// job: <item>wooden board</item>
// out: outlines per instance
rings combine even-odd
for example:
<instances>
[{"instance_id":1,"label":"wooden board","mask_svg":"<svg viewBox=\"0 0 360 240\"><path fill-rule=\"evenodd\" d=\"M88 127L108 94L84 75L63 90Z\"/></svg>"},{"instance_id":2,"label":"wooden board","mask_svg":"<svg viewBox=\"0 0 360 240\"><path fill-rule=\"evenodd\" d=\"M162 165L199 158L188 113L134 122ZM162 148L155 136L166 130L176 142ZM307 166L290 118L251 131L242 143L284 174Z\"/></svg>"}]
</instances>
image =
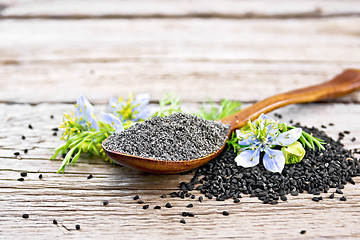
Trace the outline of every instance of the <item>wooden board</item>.
<instances>
[{"instance_id":1,"label":"wooden board","mask_svg":"<svg viewBox=\"0 0 360 240\"><path fill-rule=\"evenodd\" d=\"M52 136L51 129L58 126L63 112L71 111L73 104L41 104L34 106L23 104L0 104L0 196L0 234L5 239L10 237L25 238L30 234L36 238L59 238L65 237L71 239L88 238L159 239L181 239L185 237L191 239L211 239L226 238L235 239L264 237L278 239L296 239L302 236L299 231L307 229L306 238L356 238L360 236L359 223L360 177L354 178L356 185L345 185L344 194L349 199L345 202L340 202L338 197L332 200L327 198L328 194L323 194L324 200L318 203L312 202L312 195L304 194L295 197L289 196L289 200L275 206L265 205L256 199L244 195L240 203L235 204L230 200L219 202L207 199L202 203L191 199L160 198L161 194L175 192L180 181L189 181L193 174L179 175L153 175L109 164L100 159L83 157L75 167L68 166L65 174L55 174L60 164L61 159L50 162L51 150L62 143L57 136ZM324 130L331 136L336 139L340 130L350 130L350 134L346 136L343 142L348 149L360 149L360 141L351 142L351 137L360 135L357 118L351 117L360 115L360 108L358 104L306 104L289 106L275 112L282 114L285 122L294 119L306 125L314 125L320 128L323 123L328 127ZM185 218L187 222L184 226L180 221L182 211L190 211L195 214L195 218ZM142 205L131 199L137 194L151 207L147 210L143 210ZM20 172L25 170L29 172L24 182L19 182ZM67 230L61 225L73 230L76 224L81 224L81 231ZM96 112L106 110L106 105L96 105ZM13 156L15 150L21 152L21 161ZM170 210L163 207L168 201L174 206ZM200 105L186 105L187 109L198 109ZM189 209L185 208L188 203L193 203L195 208ZM30 214L30 219L21 219L24 213ZM229 216L222 216L223 209L229 211ZM109 201L108 207L101 204L105 200ZM160 210L153 209L155 205L163 206ZM26 148L30 150L26 155L21 151ZM58 221L58 226L52 223L53 218ZM86 179L89 174L94 175L91 180ZM39 173L43 174L43 179L38 179ZM28 129L28 124L32 124L33 129ZM328 126L331 121L336 126ZM22 135L26 136L25 140L20 139ZM52 113L55 119L49 118ZM198 192L194 191L195 195L200 196Z\"/></svg>"}]
</instances>

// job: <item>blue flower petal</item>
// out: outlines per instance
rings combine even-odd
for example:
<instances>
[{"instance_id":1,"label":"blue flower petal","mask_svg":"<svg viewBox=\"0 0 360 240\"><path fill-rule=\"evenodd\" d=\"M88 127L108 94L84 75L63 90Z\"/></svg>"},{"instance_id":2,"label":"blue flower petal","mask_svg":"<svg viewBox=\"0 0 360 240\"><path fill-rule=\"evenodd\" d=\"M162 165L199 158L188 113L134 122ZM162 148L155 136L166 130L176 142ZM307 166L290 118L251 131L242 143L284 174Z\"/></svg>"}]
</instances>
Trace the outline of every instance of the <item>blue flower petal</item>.
<instances>
[{"instance_id":1,"label":"blue flower petal","mask_svg":"<svg viewBox=\"0 0 360 240\"><path fill-rule=\"evenodd\" d=\"M109 109L112 111L116 111L118 104L118 99L114 98L110 98L109 101Z\"/></svg>"},{"instance_id":2,"label":"blue flower petal","mask_svg":"<svg viewBox=\"0 0 360 240\"><path fill-rule=\"evenodd\" d=\"M141 93L137 95L136 94L135 102L134 100L133 105L139 105L133 109L138 111L150 102L150 94L148 93Z\"/></svg>"},{"instance_id":3,"label":"blue flower petal","mask_svg":"<svg viewBox=\"0 0 360 240\"><path fill-rule=\"evenodd\" d=\"M259 162L260 157L260 153L259 149L255 149L257 150L246 150L241 152L235 159L236 162L238 166L241 166L245 168L252 167L258 164Z\"/></svg>"},{"instance_id":4,"label":"blue flower petal","mask_svg":"<svg viewBox=\"0 0 360 240\"><path fill-rule=\"evenodd\" d=\"M110 124L114 129L115 127L115 133L118 133L124 130L122 123L119 118L118 118L112 114L102 113L103 118L105 123Z\"/></svg>"},{"instance_id":5,"label":"blue flower petal","mask_svg":"<svg viewBox=\"0 0 360 240\"><path fill-rule=\"evenodd\" d=\"M239 146L240 145L246 146L249 145L256 139L253 135L252 132L250 132L244 133L239 130L236 130L236 134L238 139L241 139L238 142Z\"/></svg>"},{"instance_id":6,"label":"blue flower petal","mask_svg":"<svg viewBox=\"0 0 360 240\"><path fill-rule=\"evenodd\" d=\"M75 105L76 106L75 113L76 116L80 116L87 115L94 112L94 109L90 102L82 95L81 94L77 101Z\"/></svg>"},{"instance_id":7,"label":"blue flower petal","mask_svg":"<svg viewBox=\"0 0 360 240\"><path fill-rule=\"evenodd\" d=\"M93 128L97 130L98 131L99 131L99 127L98 123L95 118L93 114L90 114L90 118L89 116L86 120L90 123L90 128Z\"/></svg>"},{"instance_id":8,"label":"blue flower petal","mask_svg":"<svg viewBox=\"0 0 360 240\"><path fill-rule=\"evenodd\" d=\"M266 169L272 172L277 172L281 173L284 167L285 163L285 157L282 151L268 148L267 147L266 152L263 157L263 163Z\"/></svg>"},{"instance_id":9,"label":"blue flower petal","mask_svg":"<svg viewBox=\"0 0 360 240\"><path fill-rule=\"evenodd\" d=\"M150 105L146 105L148 106L144 106L136 115L136 118L133 120L136 121L139 119L146 119L154 115L159 109L159 107L158 106Z\"/></svg>"},{"instance_id":10,"label":"blue flower petal","mask_svg":"<svg viewBox=\"0 0 360 240\"><path fill-rule=\"evenodd\" d=\"M272 143L274 145L286 146L290 145L300 138L302 133L302 129L300 128L296 128L291 130L280 134L276 137Z\"/></svg>"}]
</instances>

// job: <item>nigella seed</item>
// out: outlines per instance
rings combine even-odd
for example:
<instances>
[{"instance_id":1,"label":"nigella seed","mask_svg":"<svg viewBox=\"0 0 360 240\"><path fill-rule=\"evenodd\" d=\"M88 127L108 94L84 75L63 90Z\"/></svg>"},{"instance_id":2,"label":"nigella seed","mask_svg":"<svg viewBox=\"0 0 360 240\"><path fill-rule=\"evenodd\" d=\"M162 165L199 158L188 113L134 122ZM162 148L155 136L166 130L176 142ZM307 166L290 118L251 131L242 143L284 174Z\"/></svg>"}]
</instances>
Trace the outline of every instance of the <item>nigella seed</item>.
<instances>
[{"instance_id":1,"label":"nigella seed","mask_svg":"<svg viewBox=\"0 0 360 240\"><path fill-rule=\"evenodd\" d=\"M353 142L357 141L356 140L356 138L354 137L350 140Z\"/></svg>"},{"instance_id":2,"label":"nigella seed","mask_svg":"<svg viewBox=\"0 0 360 240\"><path fill-rule=\"evenodd\" d=\"M185 224L186 222L183 218L182 220L181 218L180 223Z\"/></svg>"},{"instance_id":3,"label":"nigella seed","mask_svg":"<svg viewBox=\"0 0 360 240\"><path fill-rule=\"evenodd\" d=\"M23 213L22 218L27 219L29 218L29 214L24 214Z\"/></svg>"},{"instance_id":4,"label":"nigella seed","mask_svg":"<svg viewBox=\"0 0 360 240\"><path fill-rule=\"evenodd\" d=\"M26 177L27 176L27 172L25 171L24 171L20 173L21 177Z\"/></svg>"},{"instance_id":5,"label":"nigella seed","mask_svg":"<svg viewBox=\"0 0 360 240\"><path fill-rule=\"evenodd\" d=\"M78 224L75 225L76 230L80 230L80 225Z\"/></svg>"},{"instance_id":6,"label":"nigella seed","mask_svg":"<svg viewBox=\"0 0 360 240\"><path fill-rule=\"evenodd\" d=\"M39 174L38 178L41 179L43 178L43 175L41 174Z\"/></svg>"},{"instance_id":7,"label":"nigella seed","mask_svg":"<svg viewBox=\"0 0 360 240\"><path fill-rule=\"evenodd\" d=\"M56 127L57 128L52 128L52 131L58 131L60 130Z\"/></svg>"},{"instance_id":8,"label":"nigella seed","mask_svg":"<svg viewBox=\"0 0 360 240\"><path fill-rule=\"evenodd\" d=\"M137 195L136 194L133 198L133 200L138 200L140 197Z\"/></svg>"},{"instance_id":9,"label":"nigella seed","mask_svg":"<svg viewBox=\"0 0 360 240\"><path fill-rule=\"evenodd\" d=\"M187 215L188 217L189 212L182 212L182 216L186 217Z\"/></svg>"},{"instance_id":10,"label":"nigella seed","mask_svg":"<svg viewBox=\"0 0 360 240\"><path fill-rule=\"evenodd\" d=\"M321 125L322 128L326 129L327 127L325 125Z\"/></svg>"},{"instance_id":11,"label":"nigella seed","mask_svg":"<svg viewBox=\"0 0 360 240\"><path fill-rule=\"evenodd\" d=\"M161 206L155 206L154 209L161 209Z\"/></svg>"},{"instance_id":12,"label":"nigella seed","mask_svg":"<svg viewBox=\"0 0 360 240\"><path fill-rule=\"evenodd\" d=\"M28 153L28 149L24 149L24 152L25 154Z\"/></svg>"},{"instance_id":13,"label":"nigella seed","mask_svg":"<svg viewBox=\"0 0 360 240\"><path fill-rule=\"evenodd\" d=\"M24 178L21 177L21 178L16 179L19 181L24 181Z\"/></svg>"},{"instance_id":14,"label":"nigella seed","mask_svg":"<svg viewBox=\"0 0 360 240\"><path fill-rule=\"evenodd\" d=\"M235 203L239 203L240 201L240 199L236 198L235 198L233 202Z\"/></svg>"},{"instance_id":15,"label":"nigella seed","mask_svg":"<svg viewBox=\"0 0 360 240\"><path fill-rule=\"evenodd\" d=\"M335 194L333 193L331 194L330 194L329 198L332 199L334 198Z\"/></svg>"},{"instance_id":16,"label":"nigella seed","mask_svg":"<svg viewBox=\"0 0 360 240\"><path fill-rule=\"evenodd\" d=\"M201 196L198 198L199 202L203 202L203 197Z\"/></svg>"},{"instance_id":17,"label":"nigella seed","mask_svg":"<svg viewBox=\"0 0 360 240\"><path fill-rule=\"evenodd\" d=\"M57 136L57 132L53 132L52 136L53 134L53 136Z\"/></svg>"},{"instance_id":18,"label":"nigella seed","mask_svg":"<svg viewBox=\"0 0 360 240\"><path fill-rule=\"evenodd\" d=\"M144 205L143 208L145 210L149 208L149 205Z\"/></svg>"},{"instance_id":19,"label":"nigella seed","mask_svg":"<svg viewBox=\"0 0 360 240\"><path fill-rule=\"evenodd\" d=\"M109 202L108 200L104 200L103 203L104 206L106 206L110 203Z\"/></svg>"},{"instance_id":20,"label":"nigella seed","mask_svg":"<svg viewBox=\"0 0 360 240\"><path fill-rule=\"evenodd\" d=\"M92 173L91 175L90 173L87 178L88 179L92 179L93 177Z\"/></svg>"},{"instance_id":21,"label":"nigella seed","mask_svg":"<svg viewBox=\"0 0 360 240\"><path fill-rule=\"evenodd\" d=\"M300 234L305 234L306 232L306 230L302 230L301 229Z\"/></svg>"},{"instance_id":22,"label":"nigella seed","mask_svg":"<svg viewBox=\"0 0 360 240\"><path fill-rule=\"evenodd\" d=\"M321 200L317 197L313 197L312 200L312 201L319 202Z\"/></svg>"},{"instance_id":23,"label":"nigella seed","mask_svg":"<svg viewBox=\"0 0 360 240\"><path fill-rule=\"evenodd\" d=\"M21 140L23 140L27 139L26 138L23 134L21 138L23 139Z\"/></svg>"},{"instance_id":24,"label":"nigella seed","mask_svg":"<svg viewBox=\"0 0 360 240\"><path fill-rule=\"evenodd\" d=\"M336 192L336 193L341 194L343 194L343 192L339 189L337 187Z\"/></svg>"},{"instance_id":25,"label":"nigella seed","mask_svg":"<svg viewBox=\"0 0 360 240\"><path fill-rule=\"evenodd\" d=\"M285 195L281 195L280 198L282 201L287 201L287 197Z\"/></svg>"},{"instance_id":26,"label":"nigella seed","mask_svg":"<svg viewBox=\"0 0 360 240\"><path fill-rule=\"evenodd\" d=\"M224 211L221 213L225 216L228 216L229 214L229 212L228 211Z\"/></svg>"},{"instance_id":27,"label":"nigella seed","mask_svg":"<svg viewBox=\"0 0 360 240\"><path fill-rule=\"evenodd\" d=\"M291 194L293 196L298 196L299 192L297 191L291 191L290 195Z\"/></svg>"},{"instance_id":28,"label":"nigella seed","mask_svg":"<svg viewBox=\"0 0 360 240\"><path fill-rule=\"evenodd\" d=\"M190 203L191 204L189 204L185 207L189 208L192 208L193 206L194 205Z\"/></svg>"},{"instance_id":29,"label":"nigella seed","mask_svg":"<svg viewBox=\"0 0 360 240\"><path fill-rule=\"evenodd\" d=\"M350 134L350 131L346 130L343 132L346 134Z\"/></svg>"},{"instance_id":30,"label":"nigella seed","mask_svg":"<svg viewBox=\"0 0 360 240\"><path fill-rule=\"evenodd\" d=\"M16 156L19 156L21 154L18 152L14 152L15 157Z\"/></svg>"},{"instance_id":31,"label":"nigella seed","mask_svg":"<svg viewBox=\"0 0 360 240\"><path fill-rule=\"evenodd\" d=\"M342 196L340 199L340 201L346 201L347 200L345 196Z\"/></svg>"},{"instance_id":32,"label":"nigella seed","mask_svg":"<svg viewBox=\"0 0 360 240\"><path fill-rule=\"evenodd\" d=\"M334 123L329 123L329 126L334 126Z\"/></svg>"},{"instance_id":33,"label":"nigella seed","mask_svg":"<svg viewBox=\"0 0 360 240\"><path fill-rule=\"evenodd\" d=\"M195 195L191 195L191 199L195 199Z\"/></svg>"},{"instance_id":34,"label":"nigella seed","mask_svg":"<svg viewBox=\"0 0 360 240\"><path fill-rule=\"evenodd\" d=\"M189 212L187 216L190 217L194 217L194 214Z\"/></svg>"},{"instance_id":35,"label":"nigella seed","mask_svg":"<svg viewBox=\"0 0 360 240\"><path fill-rule=\"evenodd\" d=\"M138 204L143 204L145 202L142 200L138 200Z\"/></svg>"},{"instance_id":36,"label":"nigella seed","mask_svg":"<svg viewBox=\"0 0 360 240\"><path fill-rule=\"evenodd\" d=\"M57 225L58 223L56 219L53 219L53 224Z\"/></svg>"},{"instance_id":37,"label":"nigella seed","mask_svg":"<svg viewBox=\"0 0 360 240\"><path fill-rule=\"evenodd\" d=\"M190 197L192 195L190 193L186 193L185 195L186 197Z\"/></svg>"},{"instance_id":38,"label":"nigella seed","mask_svg":"<svg viewBox=\"0 0 360 240\"><path fill-rule=\"evenodd\" d=\"M53 119L54 119L54 115L50 115L50 118Z\"/></svg>"},{"instance_id":39,"label":"nigella seed","mask_svg":"<svg viewBox=\"0 0 360 240\"><path fill-rule=\"evenodd\" d=\"M166 203L165 207L168 208L172 208L172 205L170 203Z\"/></svg>"},{"instance_id":40,"label":"nigella seed","mask_svg":"<svg viewBox=\"0 0 360 240\"><path fill-rule=\"evenodd\" d=\"M163 194L159 197L163 198L166 198L166 194ZM134 198L134 200L135 200L135 199Z\"/></svg>"},{"instance_id":41,"label":"nigella seed","mask_svg":"<svg viewBox=\"0 0 360 240\"><path fill-rule=\"evenodd\" d=\"M30 123L28 126L29 129L33 129L33 127Z\"/></svg>"}]
</instances>

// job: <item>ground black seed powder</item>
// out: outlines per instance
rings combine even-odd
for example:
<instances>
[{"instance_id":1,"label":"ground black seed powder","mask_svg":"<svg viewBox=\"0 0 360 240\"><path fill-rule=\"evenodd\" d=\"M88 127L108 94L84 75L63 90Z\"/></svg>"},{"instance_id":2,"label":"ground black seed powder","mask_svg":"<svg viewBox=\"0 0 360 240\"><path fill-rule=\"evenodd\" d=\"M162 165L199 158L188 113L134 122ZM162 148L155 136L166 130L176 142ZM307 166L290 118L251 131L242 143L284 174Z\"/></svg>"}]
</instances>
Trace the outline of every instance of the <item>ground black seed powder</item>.
<instances>
[{"instance_id":1,"label":"ground black seed powder","mask_svg":"<svg viewBox=\"0 0 360 240\"><path fill-rule=\"evenodd\" d=\"M264 203L273 204L277 204L279 199L283 201L287 200L286 195L290 193L294 196L304 192L312 194L327 193L331 188L341 189L348 182L354 182L351 177L360 175L360 168L359 161L351 156L351 152L345 149L341 143L332 139L323 132L315 128L310 128L302 127L304 131L311 133L316 137L323 139L327 143L324 151L307 149L305 157L300 163L291 165L285 165L282 174L270 172L266 170L261 162L256 166L252 168L244 168L237 166L234 160L236 154L231 151L225 151L218 157L208 163L197 169L194 176L190 182L184 182L180 183L180 190L178 196L189 191L198 190L207 197L210 195L216 197L216 201L222 201L229 198L239 198L241 193L250 195L257 198ZM314 201L322 200L322 197L313 197ZM334 194L329 197L333 198Z\"/></svg>"},{"instance_id":2,"label":"ground black seed powder","mask_svg":"<svg viewBox=\"0 0 360 240\"><path fill-rule=\"evenodd\" d=\"M224 144L227 138L229 126L219 122L205 120L193 115L181 113L176 113L166 117L154 117L141 123L139 123L122 132L110 136L104 143L104 147L111 150L136 156L167 161L176 161L196 159L210 154L219 150Z\"/></svg>"}]
</instances>

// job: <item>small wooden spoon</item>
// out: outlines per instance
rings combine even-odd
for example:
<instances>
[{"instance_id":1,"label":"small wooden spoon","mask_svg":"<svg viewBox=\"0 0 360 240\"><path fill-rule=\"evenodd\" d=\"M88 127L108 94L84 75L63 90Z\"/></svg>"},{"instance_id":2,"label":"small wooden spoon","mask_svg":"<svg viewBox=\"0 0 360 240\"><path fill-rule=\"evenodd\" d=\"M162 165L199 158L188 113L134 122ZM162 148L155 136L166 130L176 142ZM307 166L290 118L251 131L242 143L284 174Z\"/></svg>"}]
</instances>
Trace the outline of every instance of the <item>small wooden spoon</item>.
<instances>
[{"instance_id":1,"label":"small wooden spoon","mask_svg":"<svg viewBox=\"0 0 360 240\"><path fill-rule=\"evenodd\" d=\"M219 121L231 125L228 135L230 138L232 131L245 125L249 119L252 120L256 119L261 113L266 113L279 108L290 104L311 102L343 96L360 88L360 70L356 69L348 69L331 80L320 84L276 95L256 103L249 107ZM106 149L103 144L103 148L108 157L119 164L132 168L147 172L161 174L169 174L187 171L198 167L210 161L220 154L226 146L226 141L224 145L217 151L201 158L185 161L165 161L139 157Z\"/></svg>"}]
</instances>

